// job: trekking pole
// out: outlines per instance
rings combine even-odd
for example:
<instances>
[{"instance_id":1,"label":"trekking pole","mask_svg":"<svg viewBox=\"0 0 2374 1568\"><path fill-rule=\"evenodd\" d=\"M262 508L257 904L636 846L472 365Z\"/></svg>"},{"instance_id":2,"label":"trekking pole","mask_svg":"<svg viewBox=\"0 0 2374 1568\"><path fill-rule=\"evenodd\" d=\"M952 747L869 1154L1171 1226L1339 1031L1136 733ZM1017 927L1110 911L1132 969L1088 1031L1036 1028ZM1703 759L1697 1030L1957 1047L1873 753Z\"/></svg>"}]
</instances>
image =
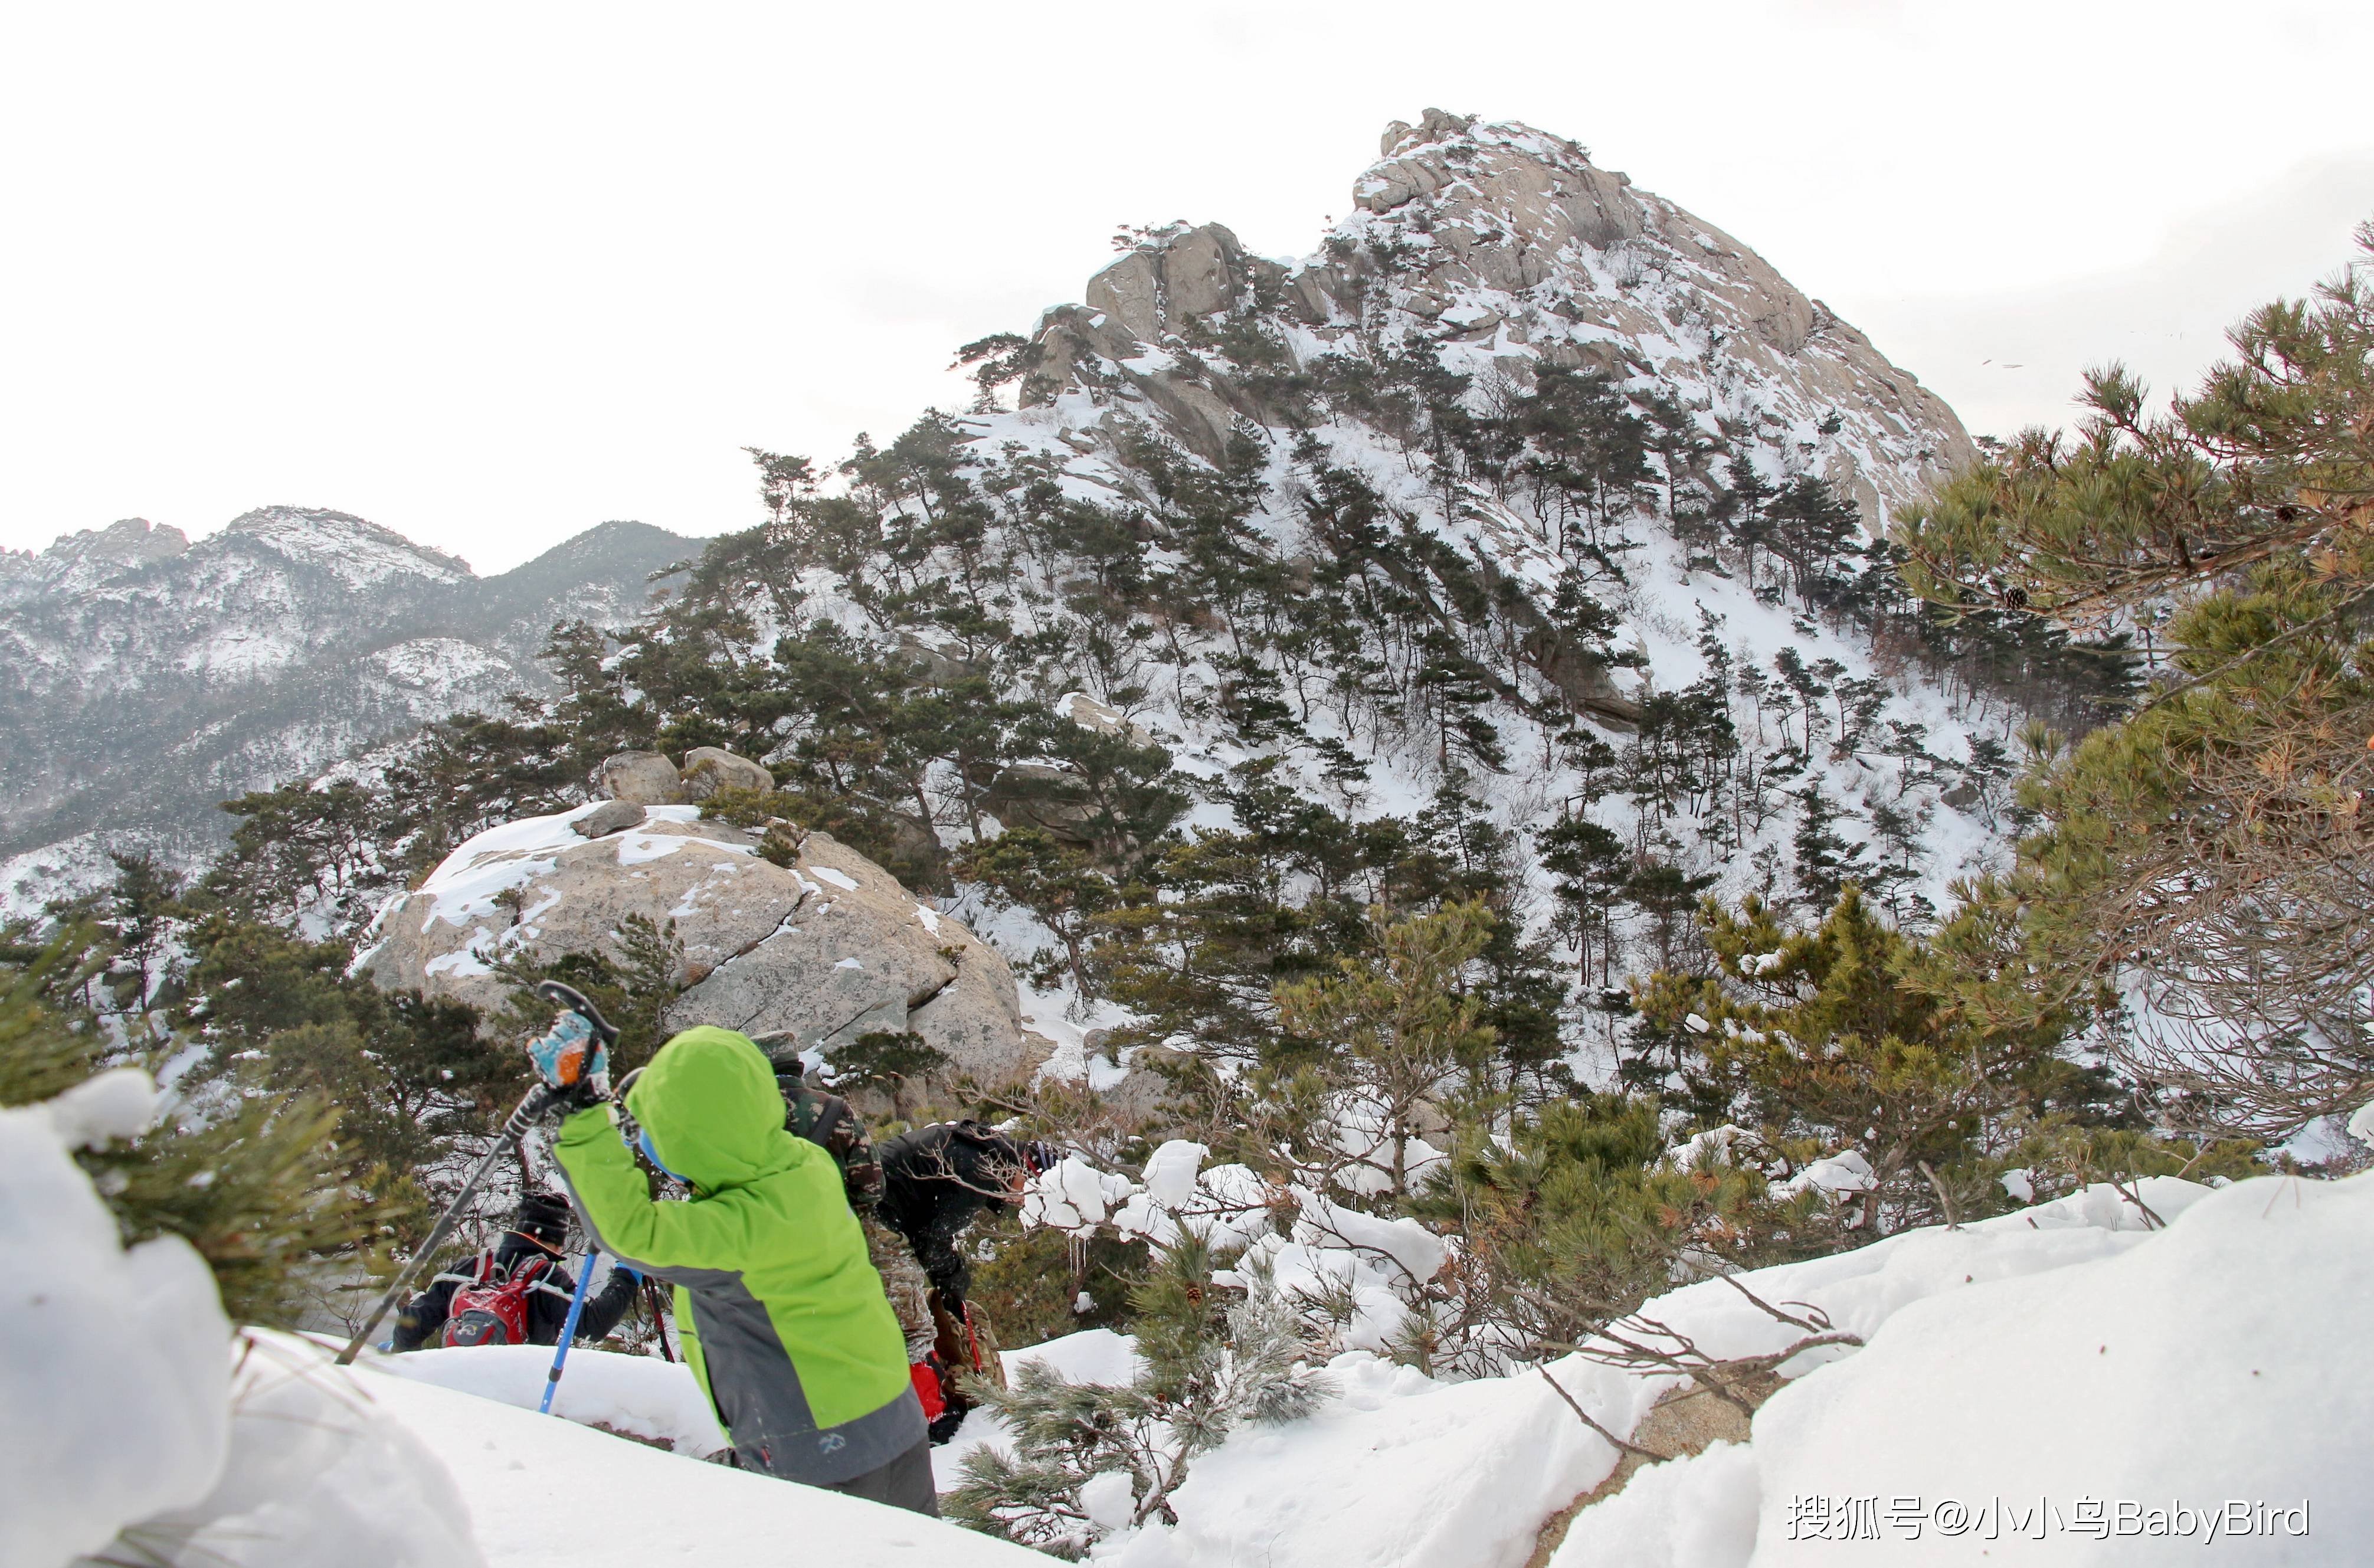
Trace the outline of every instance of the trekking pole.
<instances>
[{"instance_id":1,"label":"trekking pole","mask_svg":"<svg viewBox=\"0 0 2374 1568\"><path fill-rule=\"evenodd\" d=\"M530 1091L503 1124L495 1144L469 1174L457 1197L433 1226L431 1232L367 1316L357 1333L335 1360L335 1365L350 1365L377 1326L421 1267L436 1253L504 1151L517 1144L542 1112L549 1091L540 1084Z\"/></svg>"},{"instance_id":2,"label":"trekking pole","mask_svg":"<svg viewBox=\"0 0 2374 1568\"><path fill-rule=\"evenodd\" d=\"M578 1276L539 1406L539 1414L549 1414L567 1357L576 1333L594 1264L599 1256L598 1249L589 1247Z\"/></svg>"},{"instance_id":3,"label":"trekking pole","mask_svg":"<svg viewBox=\"0 0 2374 1568\"><path fill-rule=\"evenodd\" d=\"M669 1339L659 1285L655 1279L646 1276L642 1281L647 1303L652 1314L654 1327L664 1359L673 1364L677 1359Z\"/></svg>"},{"instance_id":4,"label":"trekking pole","mask_svg":"<svg viewBox=\"0 0 2374 1568\"><path fill-rule=\"evenodd\" d=\"M503 1125L495 1144L470 1174L460 1192L414 1256L373 1308L357 1334L336 1358L334 1364L349 1365L414 1275L449 1234L463 1210L505 1149L518 1144L550 1103L555 1091L540 1082L529 1091ZM618 1032L580 991L560 983L547 980L535 985L537 996L584 1018L604 1046L617 1043Z\"/></svg>"}]
</instances>

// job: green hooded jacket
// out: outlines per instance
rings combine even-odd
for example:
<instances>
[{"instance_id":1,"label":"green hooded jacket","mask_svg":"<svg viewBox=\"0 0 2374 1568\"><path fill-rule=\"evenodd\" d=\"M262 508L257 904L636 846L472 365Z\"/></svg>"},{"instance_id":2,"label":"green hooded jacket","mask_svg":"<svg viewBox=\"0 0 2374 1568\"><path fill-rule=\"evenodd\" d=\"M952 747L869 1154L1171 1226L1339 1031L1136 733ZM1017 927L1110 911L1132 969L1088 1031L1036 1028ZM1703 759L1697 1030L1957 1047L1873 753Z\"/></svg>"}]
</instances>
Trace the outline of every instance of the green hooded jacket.
<instances>
[{"instance_id":1,"label":"green hooded jacket","mask_svg":"<svg viewBox=\"0 0 2374 1568\"><path fill-rule=\"evenodd\" d=\"M695 1188L689 1202L655 1202L607 1104L578 1112L561 1124L555 1152L571 1197L601 1249L627 1266L670 1282L687 1358L746 1467L814 1485L846 1480L883 1466L925 1438L927 1425L911 1383L904 1338L843 1192L841 1173L829 1154L785 1131L783 1101L766 1056L742 1033L699 1026L675 1035L636 1079L626 1102L663 1164Z\"/></svg>"}]
</instances>

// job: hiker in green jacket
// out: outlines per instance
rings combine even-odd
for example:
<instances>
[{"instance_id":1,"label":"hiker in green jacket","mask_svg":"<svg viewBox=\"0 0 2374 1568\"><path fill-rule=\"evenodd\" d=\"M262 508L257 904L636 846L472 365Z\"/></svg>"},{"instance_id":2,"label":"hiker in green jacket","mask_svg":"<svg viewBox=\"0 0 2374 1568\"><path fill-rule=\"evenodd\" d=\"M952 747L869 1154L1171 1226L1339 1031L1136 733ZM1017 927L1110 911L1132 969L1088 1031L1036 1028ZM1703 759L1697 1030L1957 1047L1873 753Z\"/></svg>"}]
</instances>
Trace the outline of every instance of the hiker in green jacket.
<instances>
[{"instance_id":1,"label":"hiker in green jacket","mask_svg":"<svg viewBox=\"0 0 2374 1568\"><path fill-rule=\"evenodd\" d=\"M540 1075L569 1111L554 1147L569 1192L597 1245L619 1263L672 1284L687 1360L709 1396L741 1467L937 1516L925 1420L911 1382L905 1345L829 1153L785 1131L783 1102L768 1059L744 1034L701 1026L678 1033L621 1086L625 1115L609 1101L605 1048L589 1036L580 1014L565 1013L529 1050ZM653 1165L692 1187L690 1201L655 1202L625 1138L631 1137Z\"/></svg>"}]
</instances>

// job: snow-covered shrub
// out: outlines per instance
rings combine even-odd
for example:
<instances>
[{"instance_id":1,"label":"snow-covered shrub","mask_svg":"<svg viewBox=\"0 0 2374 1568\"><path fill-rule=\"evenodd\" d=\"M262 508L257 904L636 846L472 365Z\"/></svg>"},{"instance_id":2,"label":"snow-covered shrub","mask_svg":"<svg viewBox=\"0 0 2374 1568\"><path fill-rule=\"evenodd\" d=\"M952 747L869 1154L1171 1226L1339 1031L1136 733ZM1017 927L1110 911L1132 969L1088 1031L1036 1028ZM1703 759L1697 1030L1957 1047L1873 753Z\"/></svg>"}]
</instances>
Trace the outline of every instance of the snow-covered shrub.
<instances>
[{"instance_id":1,"label":"snow-covered shrub","mask_svg":"<svg viewBox=\"0 0 2374 1568\"><path fill-rule=\"evenodd\" d=\"M404 1210L402 1197L372 1198L362 1189L397 1185L384 1172L366 1173L364 1151L343 1129L370 1126L377 1113L367 1104L342 1113L327 1098L342 1079L318 1061L295 1070L307 1044L335 1031L275 1025L273 1063L230 1059L217 1075L190 1071L137 1126L88 1140L74 1156L104 1200L126 1244L172 1234L191 1244L212 1270L225 1310L235 1321L294 1326L337 1319L334 1291L367 1283L366 1249L377 1226ZM162 1016L94 1014L86 978L117 961L109 937L89 925L68 924L38 946L0 946L0 1107L47 1100L108 1068L175 1059L181 1067L204 1052L161 1029ZM320 995L261 996L262 985L229 988L239 1006L281 1020L302 1013ZM217 947L300 952L272 934L237 932ZM296 988L286 969L275 963L269 983ZM126 1038L136 1030L140 1040L158 1043L146 1054ZM362 1068L364 1051L353 1043L352 1060Z\"/></svg>"},{"instance_id":2,"label":"snow-covered shrub","mask_svg":"<svg viewBox=\"0 0 2374 1568\"><path fill-rule=\"evenodd\" d=\"M1687 1278L1778 1260L1823 1227L1824 1207L1815 1198L1784 1194L1761 1173L1733 1164L1722 1139L1705 1136L1678 1149L1667 1149L1653 1106L1616 1095L1588 1095L1545 1108L1500 1139L1463 1146L1446 1179L1419 1212L1458 1228L1462 1240L1461 1303L1470 1318L1498 1325L1516 1360L1570 1347Z\"/></svg>"},{"instance_id":3,"label":"snow-covered shrub","mask_svg":"<svg viewBox=\"0 0 2374 1568\"><path fill-rule=\"evenodd\" d=\"M195 1503L210 1487L228 1449L229 1329L204 1260L182 1239L167 1235L124 1249L116 1222L68 1151L137 1131L149 1120L155 1097L143 1074L105 1074L43 1103L0 1111L0 1256L7 1259L7 1286L0 1297L0 1562L45 1568L102 1547L122 1528L154 1513Z\"/></svg>"},{"instance_id":4,"label":"snow-covered shrub","mask_svg":"<svg viewBox=\"0 0 2374 1568\"><path fill-rule=\"evenodd\" d=\"M1250 1276L1243 1298L1227 1305L1216 1286L1215 1250L1200 1233L1181 1230L1164 1248L1134 1294L1138 1369L1129 1385L1072 1383L1044 1362L1024 1362L1008 1390L984 1390L982 1402L1006 1422L1013 1451L985 1444L966 1456L963 1484L946 1500L950 1517L1060 1556L1076 1557L1098 1539L1156 1520L1176 1523L1169 1501L1194 1458L1216 1446L1240 1424L1287 1422L1308 1414L1329 1391L1326 1378L1310 1366L1296 1317L1263 1275Z\"/></svg>"},{"instance_id":5,"label":"snow-covered shrub","mask_svg":"<svg viewBox=\"0 0 2374 1568\"><path fill-rule=\"evenodd\" d=\"M123 1246L118 1220L73 1156L138 1137L153 1120L159 1095L145 1072L118 1067L40 1103L0 1110L0 1246L13 1283L0 1298L0 1559L15 1568L53 1568L83 1559L152 1568L302 1568L331 1562L370 1562L397 1568L468 1568L480 1560L452 1480L416 1438L378 1415L347 1375L309 1342L249 1332L234 1338L206 1259L185 1240L169 1233Z\"/></svg>"}]
</instances>

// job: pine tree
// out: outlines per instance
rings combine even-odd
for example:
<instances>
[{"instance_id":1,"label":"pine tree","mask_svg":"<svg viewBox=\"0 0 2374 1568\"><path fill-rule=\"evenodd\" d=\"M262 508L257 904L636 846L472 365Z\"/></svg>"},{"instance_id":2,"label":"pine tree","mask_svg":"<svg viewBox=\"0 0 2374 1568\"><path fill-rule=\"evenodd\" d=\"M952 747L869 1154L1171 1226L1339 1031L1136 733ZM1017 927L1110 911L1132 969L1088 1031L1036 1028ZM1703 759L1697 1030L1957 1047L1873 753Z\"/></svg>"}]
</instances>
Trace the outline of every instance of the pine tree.
<instances>
[{"instance_id":1,"label":"pine tree","mask_svg":"<svg viewBox=\"0 0 2374 1568\"><path fill-rule=\"evenodd\" d=\"M2039 1007L2084 1005L2093 988L2114 982L2152 996L2151 1012L2108 1040L2132 1068L2182 1098L2168 1111L2201 1127L2274 1135L2374 1097L2374 943L2359 834L2373 707L2363 608L2374 577L2374 224L2360 230L2360 260L2308 301L2281 301L2255 312L2231 333L2238 356L2155 416L2140 385L2117 366L2089 376L2075 437L2034 430L1972 465L1898 525L1911 585L1951 611L2045 619L2056 632L2122 636L2148 618L2168 652L2171 670L2145 705L2043 763L2022 799L2038 821L2016 875L1980 896L2016 911L2043 984Z\"/></svg>"},{"instance_id":2,"label":"pine tree","mask_svg":"<svg viewBox=\"0 0 2374 1568\"><path fill-rule=\"evenodd\" d=\"M1476 1126L1463 1130L1449 1173L1416 1207L1420 1216L1458 1229L1469 1291L1482 1296L1491 1317L1522 1335L1521 1357L1553 1354L1578 1344L1685 1276L1767 1264L1828 1239L1819 1214L1808 1201L1775 1199L1767 1174L1710 1158L1684 1170L1664 1160L1666 1141L1656 1105L1650 1101L1587 1093L1545 1104L1497 1138Z\"/></svg>"},{"instance_id":3,"label":"pine tree","mask_svg":"<svg viewBox=\"0 0 2374 1568\"><path fill-rule=\"evenodd\" d=\"M1938 1195L1941 1178L1984 1167L2016 1145L2031 1118L2053 1107L2092 1113L2082 1071L2059 1058L2058 1047L2074 1020L2064 1013L1999 1021L1987 1006L2000 984L1941 992L1923 945L1886 925L1851 884L1816 926L1794 928L1753 895L1733 910L1710 900L1704 910L1705 939L1717 962L1711 976L1661 973L1638 987L1635 1001L1644 1025L1670 1042L1687 1042L1696 1062L1684 1061L1682 1099L1710 1114L1757 1128L1767 1149L1792 1160L1853 1150L1871 1166L1871 1184L1855 1204L1865 1232L1955 1217Z\"/></svg>"},{"instance_id":4,"label":"pine tree","mask_svg":"<svg viewBox=\"0 0 2374 1568\"><path fill-rule=\"evenodd\" d=\"M1012 1435L1013 1454L984 1444L965 1456L961 1485L946 1499L949 1516L961 1524L1066 1558L1076 1558L1112 1529L1178 1521L1169 1501L1195 1460L1244 1423L1283 1423L1310 1414L1332 1391L1323 1374L1309 1367L1293 1315L1258 1272L1244 1280L1244 1298L1226 1305L1209 1244L1190 1232L1161 1252L1131 1295L1140 1366L1126 1385L1072 1384L1043 1362L1023 1365L1008 1389L976 1388L981 1402L1004 1420Z\"/></svg>"},{"instance_id":5,"label":"pine tree","mask_svg":"<svg viewBox=\"0 0 2374 1568\"><path fill-rule=\"evenodd\" d=\"M138 1138L76 1155L116 1218L126 1245L164 1232L184 1237L210 1265L232 1322L291 1326L337 1321L339 1285L369 1280L386 1207L364 1196L354 1151L338 1138L340 1115L324 1094L278 1092L262 1083L247 1082L203 1105L183 1103ZM87 981L117 956L102 932L77 924L36 945L13 933L0 948L0 1106L23 1105L53 1097L111 1066L143 1065L138 1054L110 1052L83 1003ZM171 1055L182 1043L167 1037L157 1055Z\"/></svg>"},{"instance_id":6,"label":"pine tree","mask_svg":"<svg viewBox=\"0 0 2374 1568\"><path fill-rule=\"evenodd\" d=\"M1277 1004L1285 1026L1321 1044L1325 1054L1312 1069L1325 1089L1338 1098L1357 1101L1376 1117L1381 1134L1377 1149L1361 1158L1387 1181L1386 1196L1404 1203L1415 1189L1407 1154L1424 1122L1441 1118L1446 1102L1461 1102L1488 1115L1492 1097L1501 1091L1492 1073L1496 1031L1484 1021L1484 1004L1470 993L1463 973L1484 951L1495 921L1480 902L1448 905L1438 913L1392 923L1382 907L1372 911L1379 961L1339 959L1335 973L1278 988Z\"/></svg>"}]
</instances>

